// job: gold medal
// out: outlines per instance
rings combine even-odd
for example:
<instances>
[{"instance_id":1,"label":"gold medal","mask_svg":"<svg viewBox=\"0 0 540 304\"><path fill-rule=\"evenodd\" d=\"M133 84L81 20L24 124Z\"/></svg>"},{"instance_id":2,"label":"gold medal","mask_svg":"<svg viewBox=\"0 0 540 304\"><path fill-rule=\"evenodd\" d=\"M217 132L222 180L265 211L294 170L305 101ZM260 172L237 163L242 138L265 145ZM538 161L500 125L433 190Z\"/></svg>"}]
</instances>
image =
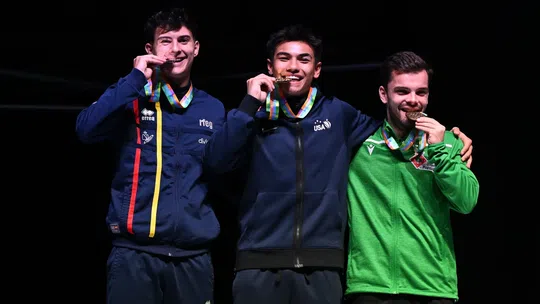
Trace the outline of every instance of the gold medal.
<instances>
[{"instance_id":1,"label":"gold medal","mask_svg":"<svg viewBox=\"0 0 540 304\"><path fill-rule=\"evenodd\" d=\"M275 82L280 83L287 83L291 81L292 80L298 80L298 77L294 76L284 76L280 73L278 73L279 77L276 77L276 78Z\"/></svg>"}]
</instances>

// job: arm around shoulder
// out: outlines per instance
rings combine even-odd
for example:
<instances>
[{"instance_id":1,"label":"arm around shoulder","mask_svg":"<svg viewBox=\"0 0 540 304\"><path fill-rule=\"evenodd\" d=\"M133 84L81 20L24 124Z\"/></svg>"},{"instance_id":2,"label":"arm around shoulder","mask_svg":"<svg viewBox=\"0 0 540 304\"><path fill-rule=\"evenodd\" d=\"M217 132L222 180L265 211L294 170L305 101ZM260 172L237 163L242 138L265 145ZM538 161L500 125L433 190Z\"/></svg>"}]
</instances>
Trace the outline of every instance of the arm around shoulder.
<instances>
[{"instance_id":1,"label":"arm around shoulder","mask_svg":"<svg viewBox=\"0 0 540 304\"><path fill-rule=\"evenodd\" d=\"M343 102L344 111L346 124L348 132L349 144L352 147L356 147L360 145L370 136L374 134L377 129L382 125L382 121L374 118L361 112L361 111L356 109L351 105L345 102Z\"/></svg>"},{"instance_id":2,"label":"arm around shoulder","mask_svg":"<svg viewBox=\"0 0 540 304\"><path fill-rule=\"evenodd\" d=\"M434 172L436 181L439 187L445 196L449 200L452 209L460 213L465 214L471 213L477 203L479 194L479 182L472 170L467 167L466 163L461 160L460 152L463 147L463 143L460 139L455 137L452 133L447 131L443 142L433 145L428 146L426 149L429 161L435 164Z\"/></svg>"}]
</instances>

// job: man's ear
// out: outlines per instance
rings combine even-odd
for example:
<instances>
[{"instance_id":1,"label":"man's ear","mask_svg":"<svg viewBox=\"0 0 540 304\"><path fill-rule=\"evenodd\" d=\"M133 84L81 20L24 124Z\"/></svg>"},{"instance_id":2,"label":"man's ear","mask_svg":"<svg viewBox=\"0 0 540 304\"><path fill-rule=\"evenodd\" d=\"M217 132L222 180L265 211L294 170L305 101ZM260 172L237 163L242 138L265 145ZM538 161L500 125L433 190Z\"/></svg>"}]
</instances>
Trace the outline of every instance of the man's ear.
<instances>
[{"instance_id":1,"label":"man's ear","mask_svg":"<svg viewBox=\"0 0 540 304\"><path fill-rule=\"evenodd\" d=\"M322 62L318 62L315 66L314 73L314 79L315 79L319 78L321 71L322 66Z\"/></svg>"},{"instance_id":2,"label":"man's ear","mask_svg":"<svg viewBox=\"0 0 540 304\"><path fill-rule=\"evenodd\" d=\"M268 73L269 75L273 75L273 64L271 60L269 59L267 59L267 65Z\"/></svg>"},{"instance_id":3,"label":"man's ear","mask_svg":"<svg viewBox=\"0 0 540 304\"><path fill-rule=\"evenodd\" d=\"M195 41L194 46L194 57L197 57L199 52L200 46L200 45L199 41Z\"/></svg>"},{"instance_id":4,"label":"man's ear","mask_svg":"<svg viewBox=\"0 0 540 304\"><path fill-rule=\"evenodd\" d=\"M148 43L146 43L145 46L145 50L147 54L152 54L153 47L152 44Z\"/></svg>"},{"instance_id":5,"label":"man's ear","mask_svg":"<svg viewBox=\"0 0 540 304\"><path fill-rule=\"evenodd\" d=\"M387 93L384 87L385 86L380 86L379 89L379 96L381 100L384 103L382 104L386 104L388 101L387 97Z\"/></svg>"}]
</instances>

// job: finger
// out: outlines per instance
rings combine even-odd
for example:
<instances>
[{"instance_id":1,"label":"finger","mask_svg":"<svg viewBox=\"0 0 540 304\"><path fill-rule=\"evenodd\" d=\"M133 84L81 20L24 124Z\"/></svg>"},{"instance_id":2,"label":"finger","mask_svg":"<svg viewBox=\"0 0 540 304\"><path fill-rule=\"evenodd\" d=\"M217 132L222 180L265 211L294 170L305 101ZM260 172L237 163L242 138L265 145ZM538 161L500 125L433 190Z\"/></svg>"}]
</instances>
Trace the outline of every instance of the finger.
<instances>
[{"instance_id":1,"label":"finger","mask_svg":"<svg viewBox=\"0 0 540 304\"><path fill-rule=\"evenodd\" d=\"M419 117L415 122L415 123L419 124L430 125L437 126L441 126L443 125L436 120L436 119L429 117Z\"/></svg>"},{"instance_id":2,"label":"finger","mask_svg":"<svg viewBox=\"0 0 540 304\"><path fill-rule=\"evenodd\" d=\"M469 168L470 169L472 165L472 155L468 160L466 164L467 168Z\"/></svg>"},{"instance_id":3,"label":"finger","mask_svg":"<svg viewBox=\"0 0 540 304\"><path fill-rule=\"evenodd\" d=\"M259 83L261 87L262 88L266 88L267 91L272 91L275 89L275 85L273 81L271 79L265 78L261 78L260 80L259 78Z\"/></svg>"},{"instance_id":4,"label":"finger","mask_svg":"<svg viewBox=\"0 0 540 304\"><path fill-rule=\"evenodd\" d=\"M431 122L427 121L429 122L416 122L415 124L415 128L419 130L429 131L431 132L435 132L439 130L444 129L444 126L435 121Z\"/></svg>"},{"instance_id":5,"label":"finger","mask_svg":"<svg viewBox=\"0 0 540 304\"><path fill-rule=\"evenodd\" d=\"M459 136L461 132L459 128L460 127L454 127L450 130L452 131L454 135Z\"/></svg>"},{"instance_id":6,"label":"finger","mask_svg":"<svg viewBox=\"0 0 540 304\"><path fill-rule=\"evenodd\" d=\"M423 131L427 133L429 133L431 129L424 125L418 124L414 127L418 130Z\"/></svg>"},{"instance_id":7,"label":"finger","mask_svg":"<svg viewBox=\"0 0 540 304\"><path fill-rule=\"evenodd\" d=\"M274 77L262 74L256 77L256 78L262 85L262 83L266 84L270 84L272 85L267 87L271 87L273 91L274 84L276 80L276 78Z\"/></svg>"},{"instance_id":8,"label":"finger","mask_svg":"<svg viewBox=\"0 0 540 304\"><path fill-rule=\"evenodd\" d=\"M458 137L462 142L463 143L463 147L461 151L462 156L468 150L472 151L472 140L463 133L460 133Z\"/></svg>"},{"instance_id":9,"label":"finger","mask_svg":"<svg viewBox=\"0 0 540 304\"><path fill-rule=\"evenodd\" d=\"M264 79L270 79L274 77L264 74L260 74L252 78L257 80Z\"/></svg>"},{"instance_id":10,"label":"finger","mask_svg":"<svg viewBox=\"0 0 540 304\"><path fill-rule=\"evenodd\" d=\"M460 154L463 156L461 157L462 161L468 160L468 158L472 157L472 153L473 149L472 144L470 147L466 149L462 149Z\"/></svg>"},{"instance_id":11,"label":"finger","mask_svg":"<svg viewBox=\"0 0 540 304\"><path fill-rule=\"evenodd\" d=\"M164 64L166 61L166 59L158 57L151 57L146 59L147 63L159 65Z\"/></svg>"}]
</instances>

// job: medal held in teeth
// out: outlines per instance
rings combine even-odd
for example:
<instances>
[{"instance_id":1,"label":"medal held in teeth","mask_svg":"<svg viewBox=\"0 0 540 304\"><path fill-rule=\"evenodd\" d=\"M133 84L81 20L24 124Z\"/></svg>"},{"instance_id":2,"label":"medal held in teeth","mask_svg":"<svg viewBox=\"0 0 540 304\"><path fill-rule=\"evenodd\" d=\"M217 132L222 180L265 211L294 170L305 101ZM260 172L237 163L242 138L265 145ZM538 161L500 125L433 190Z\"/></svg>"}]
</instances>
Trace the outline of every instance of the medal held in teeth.
<instances>
[{"instance_id":1,"label":"medal held in teeth","mask_svg":"<svg viewBox=\"0 0 540 304\"><path fill-rule=\"evenodd\" d=\"M422 112L407 112L406 115L409 120L416 121L418 118L427 116L428 115Z\"/></svg>"},{"instance_id":2,"label":"medal held in teeth","mask_svg":"<svg viewBox=\"0 0 540 304\"><path fill-rule=\"evenodd\" d=\"M280 73L278 73L279 77L276 77L275 83L287 83L291 81L292 80L296 80L299 78L295 76L284 76Z\"/></svg>"},{"instance_id":3,"label":"medal held in teeth","mask_svg":"<svg viewBox=\"0 0 540 304\"><path fill-rule=\"evenodd\" d=\"M275 81L278 83L286 83L291 81L291 78L282 76L280 74L280 77L277 77Z\"/></svg>"}]
</instances>

